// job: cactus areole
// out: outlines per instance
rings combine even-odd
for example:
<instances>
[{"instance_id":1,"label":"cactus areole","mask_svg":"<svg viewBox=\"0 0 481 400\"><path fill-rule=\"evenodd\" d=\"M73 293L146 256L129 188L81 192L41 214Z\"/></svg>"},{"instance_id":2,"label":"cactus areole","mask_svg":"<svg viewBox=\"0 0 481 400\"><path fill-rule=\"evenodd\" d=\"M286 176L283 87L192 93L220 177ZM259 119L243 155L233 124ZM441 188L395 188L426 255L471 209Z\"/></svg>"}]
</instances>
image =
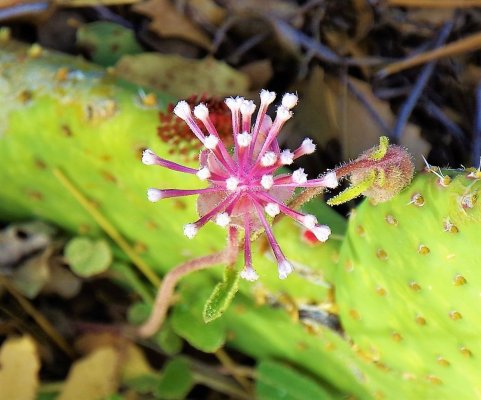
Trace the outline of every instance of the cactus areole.
<instances>
[{"instance_id":1,"label":"cactus areole","mask_svg":"<svg viewBox=\"0 0 481 400\"><path fill-rule=\"evenodd\" d=\"M319 224L315 216L301 213L287 206L287 202L292 196L296 188L335 188L338 184L335 172L331 171L316 179L308 179L302 167L289 174L275 174L280 167L292 164L295 159L315 151L315 144L309 139L305 139L300 146L294 151L280 149L277 138L283 126L293 115L291 109L297 104L298 98L295 94L285 94L277 109L274 121L267 115L268 106L275 100L276 94L263 89L260 93L261 102L254 124L250 123L256 107L255 102L239 97L226 99L225 103L230 110L232 118L232 133L234 145L232 152L226 147L210 117L208 107L201 102L192 109L186 101L180 101L172 111L184 121L204 147L199 156L199 169L193 169L158 157L152 150L145 150L142 160L145 165L157 165L183 173L194 174L209 185L204 188L190 190L172 189L148 189L148 199L154 202L164 198L198 195L197 207L200 219L184 226L184 233L191 240L201 227L211 220L223 227L231 226L243 229L245 233L244 248L245 266L241 274L244 279L253 281L259 278L252 265L250 238L253 231L260 229L264 229L278 264L279 277L284 280L294 268L284 255L273 234L268 218L283 213L303 225L321 241L327 240L330 234L330 227Z\"/></svg>"}]
</instances>

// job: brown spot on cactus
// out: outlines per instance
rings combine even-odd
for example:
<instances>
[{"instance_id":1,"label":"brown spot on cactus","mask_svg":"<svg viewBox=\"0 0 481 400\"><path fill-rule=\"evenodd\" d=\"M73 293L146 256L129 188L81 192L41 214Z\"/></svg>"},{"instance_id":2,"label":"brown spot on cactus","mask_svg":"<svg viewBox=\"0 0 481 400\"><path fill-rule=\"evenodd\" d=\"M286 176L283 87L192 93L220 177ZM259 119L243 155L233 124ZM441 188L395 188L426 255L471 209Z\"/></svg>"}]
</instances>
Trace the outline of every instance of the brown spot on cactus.
<instances>
[{"instance_id":1,"label":"brown spot on cactus","mask_svg":"<svg viewBox=\"0 0 481 400\"><path fill-rule=\"evenodd\" d=\"M58 81L59 82L63 82L67 80L68 79L69 69L66 67L60 67L55 73L54 79Z\"/></svg>"},{"instance_id":2,"label":"brown spot on cactus","mask_svg":"<svg viewBox=\"0 0 481 400\"><path fill-rule=\"evenodd\" d=\"M384 261L388 259L388 255L386 251L380 248L381 249L377 249L376 253L376 257L381 260Z\"/></svg>"},{"instance_id":3,"label":"brown spot on cactus","mask_svg":"<svg viewBox=\"0 0 481 400\"><path fill-rule=\"evenodd\" d=\"M102 172L101 170L101 175L103 178L105 180L110 183L117 184L117 179L111 172L103 170Z\"/></svg>"},{"instance_id":4,"label":"brown spot on cactus","mask_svg":"<svg viewBox=\"0 0 481 400\"><path fill-rule=\"evenodd\" d=\"M465 194L460 197L459 202L462 208L466 210L466 209L470 209L474 208L478 198L478 194L476 193L468 193L470 194Z\"/></svg>"},{"instance_id":5,"label":"brown spot on cactus","mask_svg":"<svg viewBox=\"0 0 481 400\"><path fill-rule=\"evenodd\" d=\"M402 335L398 332L393 332L391 336L392 336L392 338L395 342L399 342L403 340L403 339Z\"/></svg>"},{"instance_id":6,"label":"brown spot on cactus","mask_svg":"<svg viewBox=\"0 0 481 400\"><path fill-rule=\"evenodd\" d=\"M46 163L41 159L38 158L34 160L34 164L37 169L41 170L45 170L46 168Z\"/></svg>"},{"instance_id":7,"label":"brown spot on cactus","mask_svg":"<svg viewBox=\"0 0 481 400\"><path fill-rule=\"evenodd\" d=\"M39 201L43 200L44 197L42 193L38 191L33 190L27 191L27 197L34 201Z\"/></svg>"},{"instance_id":8,"label":"brown spot on cactus","mask_svg":"<svg viewBox=\"0 0 481 400\"><path fill-rule=\"evenodd\" d=\"M149 250L148 249L147 245L145 243L137 241L138 242L135 242L133 247L136 252L137 253L142 254L140 253L144 253Z\"/></svg>"},{"instance_id":9,"label":"brown spot on cactus","mask_svg":"<svg viewBox=\"0 0 481 400\"><path fill-rule=\"evenodd\" d=\"M416 379L415 375L412 373L408 372L405 372L402 374L402 378L407 381L412 381Z\"/></svg>"},{"instance_id":10,"label":"brown spot on cactus","mask_svg":"<svg viewBox=\"0 0 481 400\"><path fill-rule=\"evenodd\" d=\"M415 281L411 281L409 284L409 286L412 290L417 292L421 290L421 286L416 282Z\"/></svg>"},{"instance_id":11,"label":"brown spot on cactus","mask_svg":"<svg viewBox=\"0 0 481 400\"><path fill-rule=\"evenodd\" d=\"M453 320L459 320L463 318L461 313L457 311L454 310L449 312L449 317Z\"/></svg>"},{"instance_id":12,"label":"brown spot on cactus","mask_svg":"<svg viewBox=\"0 0 481 400\"><path fill-rule=\"evenodd\" d=\"M385 220L389 225L396 226L398 225L398 221L397 220L393 215L389 214L387 216L386 214Z\"/></svg>"},{"instance_id":13,"label":"brown spot on cactus","mask_svg":"<svg viewBox=\"0 0 481 400\"><path fill-rule=\"evenodd\" d=\"M375 400L384 400L386 398L384 393L380 391L378 391L374 393L374 396Z\"/></svg>"},{"instance_id":14,"label":"brown spot on cactus","mask_svg":"<svg viewBox=\"0 0 481 400\"><path fill-rule=\"evenodd\" d=\"M386 295L386 289L382 287L378 286L376 289L376 293L380 296L382 297Z\"/></svg>"},{"instance_id":15,"label":"brown spot on cactus","mask_svg":"<svg viewBox=\"0 0 481 400\"><path fill-rule=\"evenodd\" d=\"M72 137L73 133L71 129L68 125L64 124L60 126L60 129L61 133L66 137Z\"/></svg>"},{"instance_id":16,"label":"brown spot on cactus","mask_svg":"<svg viewBox=\"0 0 481 400\"><path fill-rule=\"evenodd\" d=\"M467 282L466 278L463 276L459 274L458 274L454 277L453 282L455 286L461 286L466 284Z\"/></svg>"},{"instance_id":17,"label":"brown spot on cactus","mask_svg":"<svg viewBox=\"0 0 481 400\"><path fill-rule=\"evenodd\" d=\"M462 355L468 358L472 357L472 352L467 347L463 346L462 345L459 349Z\"/></svg>"},{"instance_id":18,"label":"brown spot on cactus","mask_svg":"<svg viewBox=\"0 0 481 400\"><path fill-rule=\"evenodd\" d=\"M436 360L437 364L442 365L440 366L446 367L450 366L450 362L443 357L442 356L438 356Z\"/></svg>"},{"instance_id":19,"label":"brown spot on cactus","mask_svg":"<svg viewBox=\"0 0 481 400\"><path fill-rule=\"evenodd\" d=\"M345 271L350 272L352 272L354 270L354 266L352 261L350 260L346 260L344 264L344 267Z\"/></svg>"},{"instance_id":20,"label":"brown spot on cactus","mask_svg":"<svg viewBox=\"0 0 481 400\"><path fill-rule=\"evenodd\" d=\"M418 253L422 255L426 255L430 253L430 250L426 245L422 244L418 246Z\"/></svg>"},{"instance_id":21,"label":"brown spot on cactus","mask_svg":"<svg viewBox=\"0 0 481 400\"><path fill-rule=\"evenodd\" d=\"M365 232L364 228L360 225L356 226L356 232L360 237L364 236Z\"/></svg>"},{"instance_id":22,"label":"brown spot on cactus","mask_svg":"<svg viewBox=\"0 0 481 400\"><path fill-rule=\"evenodd\" d=\"M416 193L411 196L411 200L409 204L411 204L415 206L420 207L424 206L425 202L425 200L421 193Z\"/></svg>"},{"instance_id":23,"label":"brown spot on cactus","mask_svg":"<svg viewBox=\"0 0 481 400\"><path fill-rule=\"evenodd\" d=\"M426 324L426 319L423 317L419 315L415 317L415 321L418 325L422 326L425 326Z\"/></svg>"},{"instance_id":24,"label":"brown spot on cactus","mask_svg":"<svg viewBox=\"0 0 481 400\"><path fill-rule=\"evenodd\" d=\"M434 375L429 375L425 378L431 383L437 385L441 385L443 383L441 379L438 377Z\"/></svg>"},{"instance_id":25,"label":"brown spot on cactus","mask_svg":"<svg viewBox=\"0 0 481 400\"><path fill-rule=\"evenodd\" d=\"M443 223L443 228L445 232L452 233L454 234L459 232L459 231L458 227L451 222L449 218L446 218Z\"/></svg>"},{"instance_id":26,"label":"brown spot on cactus","mask_svg":"<svg viewBox=\"0 0 481 400\"><path fill-rule=\"evenodd\" d=\"M90 232L91 232L91 226L87 224L80 224L78 228L78 233L81 234L86 234Z\"/></svg>"},{"instance_id":27,"label":"brown spot on cactus","mask_svg":"<svg viewBox=\"0 0 481 400\"><path fill-rule=\"evenodd\" d=\"M103 100L97 101L93 103L87 104L85 109L86 119L90 122L94 122L94 123L109 119L114 116L117 111L117 104L114 100L110 99L105 99Z\"/></svg>"},{"instance_id":28,"label":"brown spot on cactus","mask_svg":"<svg viewBox=\"0 0 481 400\"><path fill-rule=\"evenodd\" d=\"M358 311L354 309L351 309L349 312L350 315L352 319L356 320L360 320L361 319L360 315Z\"/></svg>"},{"instance_id":29,"label":"brown spot on cactus","mask_svg":"<svg viewBox=\"0 0 481 400\"><path fill-rule=\"evenodd\" d=\"M22 90L18 95L18 99L21 103L25 104L32 100L33 98L33 92L29 90Z\"/></svg>"},{"instance_id":30,"label":"brown spot on cactus","mask_svg":"<svg viewBox=\"0 0 481 400\"><path fill-rule=\"evenodd\" d=\"M327 351L334 351L336 349L336 345L333 342L329 341L327 342L326 342L324 346Z\"/></svg>"},{"instance_id":31,"label":"brown spot on cactus","mask_svg":"<svg viewBox=\"0 0 481 400\"><path fill-rule=\"evenodd\" d=\"M147 107L153 107L157 105L157 98L155 94L153 93L148 93L146 94L142 93L141 96L142 105L146 106Z\"/></svg>"}]
</instances>

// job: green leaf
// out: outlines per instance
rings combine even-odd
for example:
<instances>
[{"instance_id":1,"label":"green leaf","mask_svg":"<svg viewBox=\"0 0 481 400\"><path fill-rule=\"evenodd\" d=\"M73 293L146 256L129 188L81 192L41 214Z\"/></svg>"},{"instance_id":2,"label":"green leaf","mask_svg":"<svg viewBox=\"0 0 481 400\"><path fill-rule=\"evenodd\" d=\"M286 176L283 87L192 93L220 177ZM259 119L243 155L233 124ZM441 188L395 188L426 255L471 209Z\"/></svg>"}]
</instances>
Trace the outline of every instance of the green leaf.
<instances>
[{"instance_id":1,"label":"green leaf","mask_svg":"<svg viewBox=\"0 0 481 400\"><path fill-rule=\"evenodd\" d=\"M193 375L186 360L179 358L175 358L167 363L165 367L159 384L155 393L162 399L169 400L177 400L184 399L193 387L194 383Z\"/></svg>"},{"instance_id":2,"label":"green leaf","mask_svg":"<svg viewBox=\"0 0 481 400\"><path fill-rule=\"evenodd\" d=\"M112 262L112 255L110 247L105 240L95 240L95 241L85 237L76 237L68 242L65 249L65 257L73 272L82 277L89 277L98 274L107 270Z\"/></svg>"},{"instance_id":3,"label":"green leaf","mask_svg":"<svg viewBox=\"0 0 481 400\"><path fill-rule=\"evenodd\" d=\"M82 25L77 32L77 42L78 46L88 52L94 62L103 66L113 66L123 55L136 54L141 53L143 50L136 40L132 30L111 22L99 21Z\"/></svg>"},{"instance_id":4,"label":"green leaf","mask_svg":"<svg viewBox=\"0 0 481 400\"><path fill-rule=\"evenodd\" d=\"M192 279L188 280L187 284L183 284L179 292L182 300L175 305L172 314L171 320L174 331L188 342L194 347L205 352L213 352L219 349L224 344L226 336L224 319L219 319L208 324L205 323L202 316L204 303L203 299L207 298L211 290L211 280L198 274Z\"/></svg>"},{"instance_id":5,"label":"green leaf","mask_svg":"<svg viewBox=\"0 0 481 400\"><path fill-rule=\"evenodd\" d=\"M239 288L239 280L240 274L238 269L234 267L230 267L225 269L223 282L219 283L214 289L211 295L205 304L204 308L203 317L205 322L208 323L220 317L225 311L231 303Z\"/></svg>"},{"instance_id":6,"label":"green leaf","mask_svg":"<svg viewBox=\"0 0 481 400\"><path fill-rule=\"evenodd\" d=\"M311 399L320 400L331 399L332 397L329 393L310 378L291 367L271 361L261 361L257 368L258 376L256 383L256 398L259 400L276 400L280 399L287 400L302 400Z\"/></svg>"}]
</instances>

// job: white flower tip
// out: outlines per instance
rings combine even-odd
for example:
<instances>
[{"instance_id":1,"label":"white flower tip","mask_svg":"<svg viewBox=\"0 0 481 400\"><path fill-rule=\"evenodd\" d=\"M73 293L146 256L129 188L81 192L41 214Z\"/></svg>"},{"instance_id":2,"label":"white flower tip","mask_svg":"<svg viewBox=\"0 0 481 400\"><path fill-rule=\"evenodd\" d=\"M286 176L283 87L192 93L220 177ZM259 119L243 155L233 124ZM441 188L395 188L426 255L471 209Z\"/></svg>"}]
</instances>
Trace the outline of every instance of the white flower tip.
<instances>
[{"instance_id":1,"label":"white flower tip","mask_svg":"<svg viewBox=\"0 0 481 400\"><path fill-rule=\"evenodd\" d=\"M237 111L238 111L239 107L239 105L235 98L230 97L225 99L225 103L227 106L232 112Z\"/></svg>"},{"instance_id":2,"label":"white flower tip","mask_svg":"<svg viewBox=\"0 0 481 400\"><path fill-rule=\"evenodd\" d=\"M196 174L196 176L201 180L206 180L210 178L211 177L211 173L208 167L202 167Z\"/></svg>"},{"instance_id":3,"label":"white flower tip","mask_svg":"<svg viewBox=\"0 0 481 400\"><path fill-rule=\"evenodd\" d=\"M191 239L197 235L198 229L195 224L186 224L184 227L184 235Z\"/></svg>"},{"instance_id":4,"label":"white flower tip","mask_svg":"<svg viewBox=\"0 0 481 400\"><path fill-rule=\"evenodd\" d=\"M314 143L310 138L306 138L302 143L302 148L304 153L306 154L310 154L314 153L316 149L316 145Z\"/></svg>"},{"instance_id":5,"label":"white flower tip","mask_svg":"<svg viewBox=\"0 0 481 400\"><path fill-rule=\"evenodd\" d=\"M234 177L230 177L226 181L225 180L227 189L231 191L235 191L237 188L239 184L239 180L238 179Z\"/></svg>"},{"instance_id":6,"label":"white flower tip","mask_svg":"<svg viewBox=\"0 0 481 400\"><path fill-rule=\"evenodd\" d=\"M274 180L272 175L263 175L261 179L261 185L264 189L269 190L274 184Z\"/></svg>"},{"instance_id":7,"label":"white flower tip","mask_svg":"<svg viewBox=\"0 0 481 400\"><path fill-rule=\"evenodd\" d=\"M286 121L292 117L293 113L286 107L282 105L277 108L276 117L276 119L278 119L282 121Z\"/></svg>"},{"instance_id":8,"label":"white flower tip","mask_svg":"<svg viewBox=\"0 0 481 400\"><path fill-rule=\"evenodd\" d=\"M147 196L149 201L154 202L156 202L163 198L161 190L152 188L149 188L147 191Z\"/></svg>"},{"instance_id":9,"label":"white flower tip","mask_svg":"<svg viewBox=\"0 0 481 400\"><path fill-rule=\"evenodd\" d=\"M252 267L250 267L246 266L241 272L240 276L244 279L251 282L256 281L259 277L258 275Z\"/></svg>"},{"instance_id":10,"label":"white flower tip","mask_svg":"<svg viewBox=\"0 0 481 400\"><path fill-rule=\"evenodd\" d=\"M330 172L326 174L325 174L323 178L325 186L329 188L335 188L337 187L339 183L335 172Z\"/></svg>"},{"instance_id":11,"label":"white flower tip","mask_svg":"<svg viewBox=\"0 0 481 400\"><path fill-rule=\"evenodd\" d=\"M142 158L142 163L146 165L155 165L158 158L156 154L151 150L149 149L147 149L143 151Z\"/></svg>"},{"instance_id":12,"label":"white flower tip","mask_svg":"<svg viewBox=\"0 0 481 400\"><path fill-rule=\"evenodd\" d=\"M216 224L222 227L225 227L229 225L231 220L230 216L225 212L221 213L216 216Z\"/></svg>"},{"instance_id":13,"label":"white flower tip","mask_svg":"<svg viewBox=\"0 0 481 400\"><path fill-rule=\"evenodd\" d=\"M240 106L240 111L242 115L244 115L249 116L253 114L256 108L256 106L254 102L250 100L244 100Z\"/></svg>"},{"instance_id":14,"label":"white flower tip","mask_svg":"<svg viewBox=\"0 0 481 400\"><path fill-rule=\"evenodd\" d=\"M212 135L210 135L205 138L204 145L207 149L211 150L215 149L218 144L219 140L216 136Z\"/></svg>"},{"instance_id":15,"label":"white flower tip","mask_svg":"<svg viewBox=\"0 0 481 400\"><path fill-rule=\"evenodd\" d=\"M277 155L273 152L272 151L264 154L261 159L261 164L263 167L267 167L271 166L275 164L277 160Z\"/></svg>"},{"instance_id":16,"label":"white flower tip","mask_svg":"<svg viewBox=\"0 0 481 400\"><path fill-rule=\"evenodd\" d=\"M209 111L206 105L202 103L201 103L196 106L195 106L193 111L196 118L197 118L202 121L206 120L207 119L209 115Z\"/></svg>"},{"instance_id":17,"label":"white flower tip","mask_svg":"<svg viewBox=\"0 0 481 400\"><path fill-rule=\"evenodd\" d=\"M307 182L307 174L304 173L304 169L302 168L300 168L293 172L292 177L293 182L297 184L302 184Z\"/></svg>"},{"instance_id":18,"label":"white flower tip","mask_svg":"<svg viewBox=\"0 0 481 400\"><path fill-rule=\"evenodd\" d=\"M319 225L309 230L311 230L311 231L316 237L320 242L326 242L329 237L331 233L331 232L330 228L326 225Z\"/></svg>"},{"instance_id":19,"label":"white flower tip","mask_svg":"<svg viewBox=\"0 0 481 400\"><path fill-rule=\"evenodd\" d=\"M250 145L250 144L252 140L252 135L247 132L244 132L238 135L237 136L237 142L239 146L240 147L244 148Z\"/></svg>"},{"instance_id":20,"label":"white flower tip","mask_svg":"<svg viewBox=\"0 0 481 400\"><path fill-rule=\"evenodd\" d=\"M318 223L317 219L314 215L308 214L301 217L301 221L304 226L310 230L314 229Z\"/></svg>"},{"instance_id":21,"label":"white flower tip","mask_svg":"<svg viewBox=\"0 0 481 400\"><path fill-rule=\"evenodd\" d=\"M280 160L283 165L291 165L293 162L294 154L289 150L287 149L282 151L280 156Z\"/></svg>"},{"instance_id":22,"label":"white flower tip","mask_svg":"<svg viewBox=\"0 0 481 400\"><path fill-rule=\"evenodd\" d=\"M240 109L243 103L246 101L244 97L239 96L238 95L235 99L236 104L238 109Z\"/></svg>"},{"instance_id":23,"label":"white flower tip","mask_svg":"<svg viewBox=\"0 0 481 400\"><path fill-rule=\"evenodd\" d=\"M276 98L276 94L277 93L268 91L269 90L262 89L260 93L260 97L261 101L262 104L267 105L271 104L275 99Z\"/></svg>"},{"instance_id":24,"label":"white flower tip","mask_svg":"<svg viewBox=\"0 0 481 400\"><path fill-rule=\"evenodd\" d=\"M278 264L278 271L279 277L280 279L284 279L293 271L293 267L291 263L290 263L286 260L284 260Z\"/></svg>"},{"instance_id":25,"label":"white flower tip","mask_svg":"<svg viewBox=\"0 0 481 400\"><path fill-rule=\"evenodd\" d=\"M291 109L297 105L298 100L298 96L292 93L285 93L282 99L282 106L286 107L287 109Z\"/></svg>"},{"instance_id":26,"label":"white flower tip","mask_svg":"<svg viewBox=\"0 0 481 400\"><path fill-rule=\"evenodd\" d=\"M175 115L184 120L188 119L190 117L191 113L191 109L189 105L186 101L183 100L178 102L173 111Z\"/></svg>"},{"instance_id":27,"label":"white flower tip","mask_svg":"<svg viewBox=\"0 0 481 400\"><path fill-rule=\"evenodd\" d=\"M278 204L274 203L268 203L264 208L266 213L273 218L280 213L280 209Z\"/></svg>"}]
</instances>

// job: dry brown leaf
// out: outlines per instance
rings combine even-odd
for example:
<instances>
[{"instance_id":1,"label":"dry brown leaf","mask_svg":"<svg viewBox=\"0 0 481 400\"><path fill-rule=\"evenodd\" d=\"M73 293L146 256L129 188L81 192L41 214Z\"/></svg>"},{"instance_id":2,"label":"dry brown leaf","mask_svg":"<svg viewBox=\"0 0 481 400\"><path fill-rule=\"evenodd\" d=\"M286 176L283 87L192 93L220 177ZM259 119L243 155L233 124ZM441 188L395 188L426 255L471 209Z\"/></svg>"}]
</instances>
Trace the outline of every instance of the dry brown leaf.
<instances>
[{"instance_id":1,"label":"dry brown leaf","mask_svg":"<svg viewBox=\"0 0 481 400\"><path fill-rule=\"evenodd\" d=\"M211 40L205 33L196 26L184 15L177 10L170 0L151 0L134 5L133 9L134 11L151 18L151 22L149 26L150 30L165 38L177 38L186 40L209 50L211 47Z\"/></svg>"},{"instance_id":2,"label":"dry brown leaf","mask_svg":"<svg viewBox=\"0 0 481 400\"><path fill-rule=\"evenodd\" d=\"M261 88L266 88L268 83L271 79L274 73L272 65L271 60L257 60L259 61L254 61L239 68L240 71L250 78L250 85L249 90L258 92Z\"/></svg>"},{"instance_id":3,"label":"dry brown leaf","mask_svg":"<svg viewBox=\"0 0 481 400\"><path fill-rule=\"evenodd\" d=\"M140 85L154 88L171 94L179 98L186 98L194 94L198 95L209 94L209 96L244 95L249 86L249 81L246 76L220 61L210 58L199 60L188 59L174 55L164 55L153 53L145 53L133 56L124 56L117 64L115 68L118 75Z\"/></svg>"},{"instance_id":4,"label":"dry brown leaf","mask_svg":"<svg viewBox=\"0 0 481 400\"><path fill-rule=\"evenodd\" d=\"M83 400L96 400L101 399L116 393L119 383L121 354L118 350L111 346L99 348L87 356L75 362L71 368L64 386L58 400L77 400L81 398Z\"/></svg>"},{"instance_id":5,"label":"dry brown leaf","mask_svg":"<svg viewBox=\"0 0 481 400\"><path fill-rule=\"evenodd\" d=\"M40 368L40 362L35 343L29 336L25 336L17 338L9 338L4 342L0 351L0 399L31 400L35 399L39 383L38 376L38 372Z\"/></svg>"},{"instance_id":6,"label":"dry brown leaf","mask_svg":"<svg viewBox=\"0 0 481 400\"><path fill-rule=\"evenodd\" d=\"M189 7L194 13L198 15L201 20L206 21L211 24L215 26L220 26L224 21L227 14L226 10L218 5L212 0L188 0Z\"/></svg>"},{"instance_id":7,"label":"dry brown leaf","mask_svg":"<svg viewBox=\"0 0 481 400\"><path fill-rule=\"evenodd\" d=\"M321 145L334 138L339 140L342 145L344 160L355 158L361 153L379 142L379 137L385 134L359 101L347 91L346 87L340 84L337 79L326 77L322 69L318 68L313 71L309 80L300 91L301 101L292 125L290 129L312 137ZM422 155L426 155L431 146L420 136L420 127L408 123L401 137L401 144L406 147L414 157L417 167L422 167ZM389 127L393 126L396 119L388 104L374 96L369 85L362 81L351 79L351 82L377 112Z\"/></svg>"}]
</instances>

